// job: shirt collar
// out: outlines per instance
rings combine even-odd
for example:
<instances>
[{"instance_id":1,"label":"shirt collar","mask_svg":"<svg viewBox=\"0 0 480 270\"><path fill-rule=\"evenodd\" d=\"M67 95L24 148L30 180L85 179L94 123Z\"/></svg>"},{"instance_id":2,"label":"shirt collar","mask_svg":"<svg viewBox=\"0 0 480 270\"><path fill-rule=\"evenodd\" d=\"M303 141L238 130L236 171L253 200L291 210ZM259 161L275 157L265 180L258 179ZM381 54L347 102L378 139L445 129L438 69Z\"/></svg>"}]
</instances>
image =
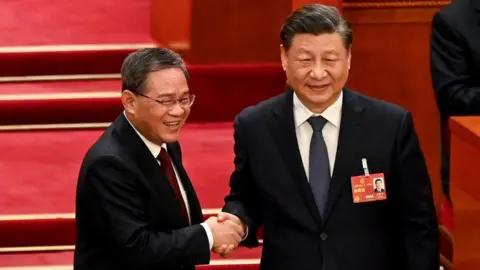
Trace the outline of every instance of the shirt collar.
<instances>
[{"instance_id":1,"label":"shirt collar","mask_svg":"<svg viewBox=\"0 0 480 270\"><path fill-rule=\"evenodd\" d=\"M161 149L162 148L164 148L166 151L166 145L165 143L160 146L152 142L147 139L139 132L138 131L128 119L126 116L125 112L124 111L124 115L128 122L132 127L141 139L145 144L151 153L154 157L156 159L160 153Z\"/></svg>"},{"instance_id":2,"label":"shirt collar","mask_svg":"<svg viewBox=\"0 0 480 270\"><path fill-rule=\"evenodd\" d=\"M294 113L295 127L297 128L305 122L312 116L316 116L320 115L325 118L328 122L332 124L338 128L340 127L341 115L342 108L343 102L343 89L337 99L337 100L322 113L320 114L316 114L311 112L299 99L295 92L293 96Z\"/></svg>"}]
</instances>

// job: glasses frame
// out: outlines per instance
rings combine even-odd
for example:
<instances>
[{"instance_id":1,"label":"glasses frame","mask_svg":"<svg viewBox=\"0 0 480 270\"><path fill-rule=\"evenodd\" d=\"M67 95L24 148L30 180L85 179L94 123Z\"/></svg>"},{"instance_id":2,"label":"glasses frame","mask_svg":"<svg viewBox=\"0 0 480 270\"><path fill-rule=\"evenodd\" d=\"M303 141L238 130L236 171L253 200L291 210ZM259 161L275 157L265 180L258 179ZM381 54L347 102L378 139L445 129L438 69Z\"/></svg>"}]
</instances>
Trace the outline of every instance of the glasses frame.
<instances>
[{"instance_id":1,"label":"glasses frame","mask_svg":"<svg viewBox=\"0 0 480 270\"><path fill-rule=\"evenodd\" d=\"M181 108L186 109L190 108L193 104L195 100L195 95L191 93L188 93L188 94L191 99L191 103L187 106L182 105L180 102L180 100L184 97L177 99L175 99L175 103L171 105L165 105L163 101L150 97L144 94L140 93L136 91L130 91L136 95L138 95L148 99L154 101L162 106L168 110L172 110L175 105L179 104Z\"/></svg>"}]
</instances>

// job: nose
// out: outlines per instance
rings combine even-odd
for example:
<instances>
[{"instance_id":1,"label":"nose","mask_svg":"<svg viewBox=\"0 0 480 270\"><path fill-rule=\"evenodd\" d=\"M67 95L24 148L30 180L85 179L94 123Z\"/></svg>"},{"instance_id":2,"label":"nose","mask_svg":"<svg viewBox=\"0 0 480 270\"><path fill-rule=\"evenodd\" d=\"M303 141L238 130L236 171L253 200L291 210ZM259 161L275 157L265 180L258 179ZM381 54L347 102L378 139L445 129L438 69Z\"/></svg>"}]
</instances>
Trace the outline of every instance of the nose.
<instances>
[{"instance_id":1,"label":"nose","mask_svg":"<svg viewBox=\"0 0 480 270\"><path fill-rule=\"evenodd\" d=\"M327 72L324 66L321 62L318 61L313 65L311 70L309 74L311 78L318 80L320 80L326 77L327 76Z\"/></svg>"},{"instance_id":2,"label":"nose","mask_svg":"<svg viewBox=\"0 0 480 270\"><path fill-rule=\"evenodd\" d=\"M169 110L169 114L173 116L183 116L184 112L185 114L185 109L180 106L179 102L178 102Z\"/></svg>"}]
</instances>

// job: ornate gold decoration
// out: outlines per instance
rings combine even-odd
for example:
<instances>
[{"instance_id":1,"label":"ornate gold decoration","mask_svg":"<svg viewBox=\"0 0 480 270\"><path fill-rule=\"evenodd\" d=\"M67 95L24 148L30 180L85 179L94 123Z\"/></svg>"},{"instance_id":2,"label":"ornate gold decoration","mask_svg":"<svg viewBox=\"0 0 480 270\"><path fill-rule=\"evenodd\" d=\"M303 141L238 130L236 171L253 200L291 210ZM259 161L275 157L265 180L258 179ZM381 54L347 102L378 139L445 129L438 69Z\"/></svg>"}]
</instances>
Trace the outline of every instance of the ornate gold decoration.
<instances>
[{"instance_id":1,"label":"ornate gold decoration","mask_svg":"<svg viewBox=\"0 0 480 270\"><path fill-rule=\"evenodd\" d=\"M371 0L367 2L344 2L342 5L343 8L350 9L357 9L378 8L432 8L443 7L451 3L451 1L393 1L375 2Z\"/></svg>"}]
</instances>

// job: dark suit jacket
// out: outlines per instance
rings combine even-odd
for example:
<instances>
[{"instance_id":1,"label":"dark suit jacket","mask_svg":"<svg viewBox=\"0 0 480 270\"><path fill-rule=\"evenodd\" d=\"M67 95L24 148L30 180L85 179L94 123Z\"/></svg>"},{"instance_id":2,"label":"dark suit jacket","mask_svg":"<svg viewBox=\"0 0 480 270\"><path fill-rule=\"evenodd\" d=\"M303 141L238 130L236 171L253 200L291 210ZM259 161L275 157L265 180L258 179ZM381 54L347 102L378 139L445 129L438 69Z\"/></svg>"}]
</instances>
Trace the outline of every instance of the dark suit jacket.
<instances>
[{"instance_id":1,"label":"dark suit jacket","mask_svg":"<svg viewBox=\"0 0 480 270\"><path fill-rule=\"evenodd\" d=\"M375 190L373 190L377 193L384 192L386 191L384 189L380 189L380 192L379 190L375 188Z\"/></svg>"},{"instance_id":2,"label":"dark suit jacket","mask_svg":"<svg viewBox=\"0 0 480 270\"><path fill-rule=\"evenodd\" d=\"M443 166L442 173L444 192L449 195L449 134L447 121L450 116L469 115L480 115L480 0L455 0L434 16L432 23L431 46L431 75L442 120L442 125Z\"/></svg>"},{"instance_id":3,"label":"dark suit jacket","mask_svg":"<svg viewBox=\"0 0 480 270\"><path fill-rule=\"evenodd\" d=\"M338 146L327 205L323 219L319 215L301 160L295 132L293 109L293 95L290 91L244 110L235 118L235 169L230 181L231 193L225 198L226 204L223 210L238 216L246 223L249 229L248 238L241 244L252 247L257 245L256 232L260 225L264 225L264 239L261 270L320 270L323 262L326 270L350 270L354 269L377 270L439 270L439 237L430 181L410 113L397 106L370 98L345 89ZM370 173L384 173L388 200L355 204L353 200L350 177L364 174L362 159L367 157Z\"/></svg>"},{"instance_id":4,"label":"dark suit jacket","mask_svg":"<svg viewBox=\"0 0 480 270\"><path fill-rule=\"evenodd\" d=\"M192 185L182 165L181 149L178 143L168 144L168 151L176 167L187 194L191 211L192 227L181 213L180 206L174 192L156 160L122 113L115 121L93 145L86 155L82 163L77 186L76 215L77 240L74 258L74 268L79 270L138 269L194 269L195 264L209 264L210 256L208 238L204 229L200 224L203 220L200 205Z\"/></svg>"}]
</instances>

